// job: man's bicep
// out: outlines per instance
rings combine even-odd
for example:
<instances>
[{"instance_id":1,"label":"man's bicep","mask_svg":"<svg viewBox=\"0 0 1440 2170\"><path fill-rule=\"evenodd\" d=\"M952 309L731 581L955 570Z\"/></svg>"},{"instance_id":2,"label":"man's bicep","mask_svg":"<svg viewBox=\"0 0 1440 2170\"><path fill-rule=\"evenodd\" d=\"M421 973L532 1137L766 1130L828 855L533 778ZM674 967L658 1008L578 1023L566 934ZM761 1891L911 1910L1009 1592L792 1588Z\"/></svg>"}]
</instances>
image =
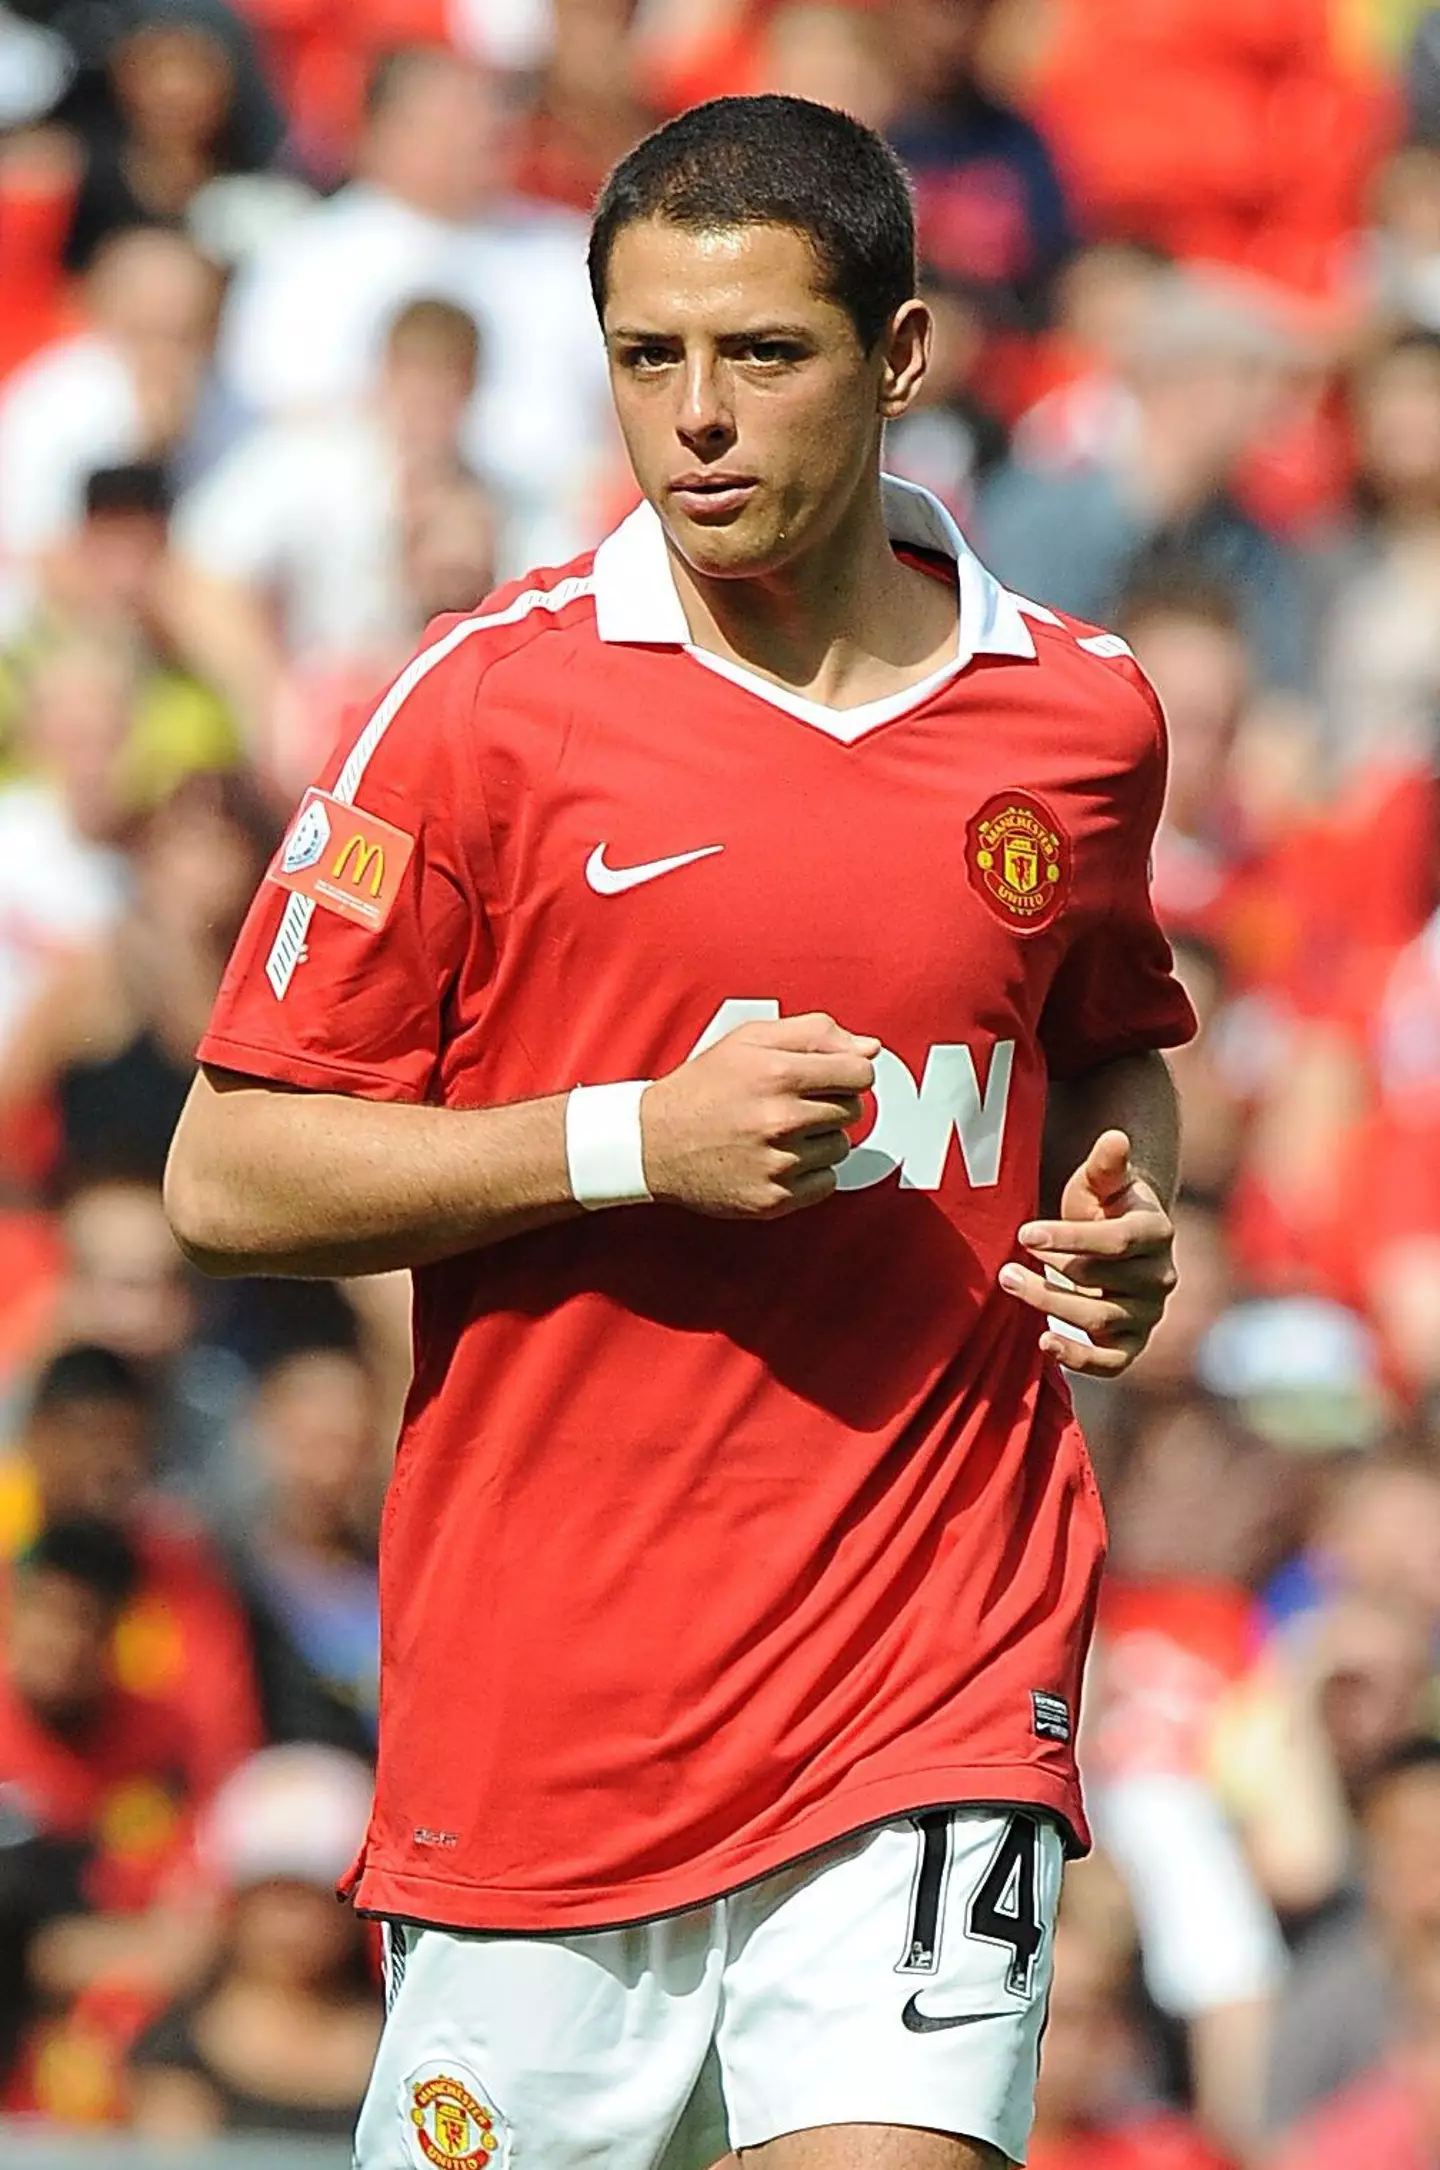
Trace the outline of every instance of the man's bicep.
<instances>
[{"instance_id":1,"label":"man's bicep","mask_svg":"<svg viewBox=\"0 0 1440 2170\"><path fill-rule=\"evenodd\" d=\"M336 1092L383 1100L420 1101L431 1096L443 1045L443 1016L449 991L468 944L470 915L466 901L437 869L411 864L383 926L375 929L268 881L262 885L232 958L198 1056L211 1070L300 1090Z\"/></svg>"},{"instance_id":2,"label":"man's bicep","mask_svg":"<svg viewBox=\"0 0 1440 2170\"><path fill-rule=\"evenodd\" d=\"M488 861L448 754L452 722L467 722L475 686L455 641L444 637L424 646L359 732L337 747L319 782L304 794L246 919L222 984L199 1058L217 1068L294 1087L377 1099L420 1101L434 1096L447 1026L459 990L472 1007L489 976L489 923L471 869Z\"/></svg>"}]
</instances>

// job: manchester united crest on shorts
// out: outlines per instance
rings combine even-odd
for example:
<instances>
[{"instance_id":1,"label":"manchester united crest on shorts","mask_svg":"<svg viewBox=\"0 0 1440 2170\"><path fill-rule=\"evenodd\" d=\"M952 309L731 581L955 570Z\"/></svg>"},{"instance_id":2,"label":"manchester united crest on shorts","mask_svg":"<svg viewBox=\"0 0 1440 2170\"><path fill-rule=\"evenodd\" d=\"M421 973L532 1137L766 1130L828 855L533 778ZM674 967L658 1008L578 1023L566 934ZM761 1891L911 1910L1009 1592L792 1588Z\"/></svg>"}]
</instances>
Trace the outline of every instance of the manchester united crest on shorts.
<instances>
[{"instance_id":1,"label":"manchester united crest on shorts","mask_svg":"<svg viewBox=\"0 0 1440 2170\"><path fill-rule=\"evenodd\" d=\"M415 2162L441 2170L465 2170L465 2166L494 2166L494 2170L503 2170L509 2154L506 2122L473 2074L457 2063L434 2061L412 2071L405 2082L404 2099Z\"/></svg>"},{"instance_id":2,"label":"manchester united crest on shorts","mask_svg":"<svg viewBox=\"0 0 1440 2170\"><path fill-rule=\"evenodd\" d=\"M1000 919L1020 931L1035 931L1050 924L1062 908L1070 888L1071 856L1069 840L1044 803L1031 794L1019 790L1002 792L989 799L967 825L966 859L970 882Z\"/></svg>"}]
</instances>

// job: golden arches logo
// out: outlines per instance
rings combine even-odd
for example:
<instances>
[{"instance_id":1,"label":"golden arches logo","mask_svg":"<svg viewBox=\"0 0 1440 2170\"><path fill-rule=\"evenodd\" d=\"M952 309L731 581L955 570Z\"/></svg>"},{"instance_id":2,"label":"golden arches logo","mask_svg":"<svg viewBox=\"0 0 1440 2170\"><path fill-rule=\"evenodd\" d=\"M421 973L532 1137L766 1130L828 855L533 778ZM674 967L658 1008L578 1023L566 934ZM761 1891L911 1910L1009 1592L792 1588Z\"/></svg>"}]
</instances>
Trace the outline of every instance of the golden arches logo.
<instances>
[{"instance_id":1,"label":"golden arches logo","mask_svg":"<svg viewBox=\"0 0 1440 2170\"><path fill-rule=\"evenodd\" d=\"M332 866L332 877L337 880L345 878L350 865L351 853L355 854L353 870L348 875L356 889L363 886L367 873L371 874L370 888L372 897L378 898L384 881L385 869L385 857L383 845L370 842L360 832L355 832L349 839Z\"/></svg>"}]
</instances>

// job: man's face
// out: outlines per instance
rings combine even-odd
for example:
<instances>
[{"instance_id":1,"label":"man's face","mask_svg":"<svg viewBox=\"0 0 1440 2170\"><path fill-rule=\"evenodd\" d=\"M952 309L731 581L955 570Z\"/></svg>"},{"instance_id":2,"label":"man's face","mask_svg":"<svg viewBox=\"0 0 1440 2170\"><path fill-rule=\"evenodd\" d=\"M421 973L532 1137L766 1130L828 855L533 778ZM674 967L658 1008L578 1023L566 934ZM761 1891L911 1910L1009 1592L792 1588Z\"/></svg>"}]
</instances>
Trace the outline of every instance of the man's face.
<instances>
[{"instance_id":1,"label":"man's face","mask_svg":"<svg viewBox=\"0 0 1440 2170\"><path fill-rule=\"evenodd\" d=\"M788 228L763 225L701 234L649 219L621 229L611 252L604 326L617 414L637 480L687 564L707 578L752 578L778 570L828 537L857 496L874 461L880 422L884 351L866 356L846 309L817 290L817 268L807 240Z\"/></svg>"},{"instance_id":2,"label":"man's face","mask_svg":"<svg viewBox=\"0 0 1440 2170\"><path fill-rule=\"evenodd\" d=\"M1391 1946L1403 1954L1440 1951L1440 1771L1422 1768L1389 1778L1368 1805L1363 1819L1366 1869L1365 1879L1371 1906Z\"/></svg>"},{"instance_id":3,"label":"man's face","mask_svg":"<svg viewBox=\"0 0 1440 2170\"><path fill-rule=\"evenodd\" d=\"M141 1363L171 1358L182 1348L193 1323L193 1311L182 1260L169 1229L159 1190L141 1184L101 1183L76 1195L63 1215L63 1232L69 1255L69 1273L62 1301L62 1327L70 1339L98 1341Z\"/></svg>"},{"instance_id":4,"label":"man's face","mask_svg":"<svg viewBox=\"0 0 1440 2170\"><path fill-rule=\"evenodd\" d=\"M10 1592L7 1625L7 1663L11 1682L19 1698L44 1722L62 1726L89 1710L104 1693L108 1680L108 1649L114 1614L97 1594L66 1575L47 1569L19 1571Z\"/></svg>"},{"instance_id":5,"label":"man's face","mask_svg":"<svg viewBox=\"0 0 1440 2170\"><path fill-rule=\"evenodd\" d=\"M27 1428L25 1439L47 1521L75 1516L125 1517L143 1488L149 1472L152 1446L145 1410L129 1402L117 1400L70 1402L35 1415Z\"/></svg>"}]
</instances>

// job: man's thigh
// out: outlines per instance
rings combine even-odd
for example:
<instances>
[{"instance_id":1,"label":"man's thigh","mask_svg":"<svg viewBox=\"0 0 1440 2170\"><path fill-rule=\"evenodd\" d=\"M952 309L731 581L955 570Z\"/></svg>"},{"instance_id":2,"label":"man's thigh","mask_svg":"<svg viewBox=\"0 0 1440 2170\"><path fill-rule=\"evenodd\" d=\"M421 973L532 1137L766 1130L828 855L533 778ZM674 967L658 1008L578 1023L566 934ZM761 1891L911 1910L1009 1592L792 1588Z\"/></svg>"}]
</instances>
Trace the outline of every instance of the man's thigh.
<instances>
[{"instance_id":1,"label":"man's thigh","mask_svg":"<svg viewBox=\"0 0 1440 2170\"><path fill-rule=\"evenodd\" d=\"M1007 2158L990 2145L944 2134L907 2128L849 2125L820 2128L787 2135L755 2148L741 2150L736 2161L747 2170L850 2170L862 2161L868 2170L1007 2170Z\"/></svg>"}]
</instances>

